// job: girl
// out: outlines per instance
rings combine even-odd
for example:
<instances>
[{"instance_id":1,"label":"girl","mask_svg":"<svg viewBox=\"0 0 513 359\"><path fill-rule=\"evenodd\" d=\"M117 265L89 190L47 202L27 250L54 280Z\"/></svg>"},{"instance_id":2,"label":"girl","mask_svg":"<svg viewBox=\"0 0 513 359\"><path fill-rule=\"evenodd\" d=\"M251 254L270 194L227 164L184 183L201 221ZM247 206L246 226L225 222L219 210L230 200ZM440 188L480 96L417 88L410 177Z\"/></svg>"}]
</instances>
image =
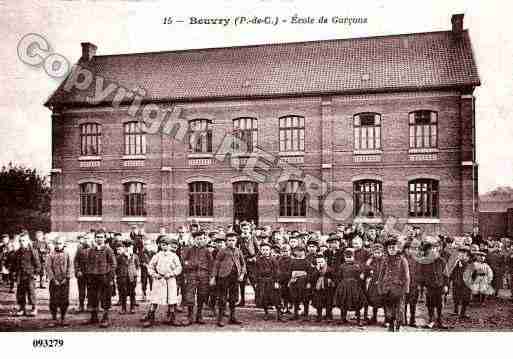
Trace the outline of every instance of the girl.
<instances>
[{"instance_id":1,"label":"girl","mask_svg":"<svg viewBox=\"0 0 513 359\"><path fill-rule=\"evenodd\" d=\"M364 278L364 266L355 262L354 253L354 249L349 248L344 251L345 262L341 266L338 273L338 284L335 295L335 303L341 310L341 323L343 324L347 323L347 311L354 311L356 315L357 325L362 326L360 318L360 312L361 308L368 304L365 294L362 289L361 282Z\"/></svg>"},{"instance_id":2,"label":"girl","mask_svg":"<svg viewBox=\"0 0 513 359\"><path fill-rule=\"evenodd\" d=\"M176 321L175 313L175 309L178 302L177 283L176 278L182 271L182 267L179 259L175 252L178 246L178 241L167 236L163 236L160 241L161 251L156 254L151 260L148 266L148 271L150 275L154 280L153 287L151 291L150 300L151 304L143 327L151 327L155 321L155 313L159 304L164 305L168 304L167 323L174 326L180 326Z\"/></svg>"},{"instance_id":3,"label":"girl","mask_svg":"<svg viewBox=\"0 0 513 359\"><path fill-rule=\"evenodd\" d=\"M259 296L257 304L256 302L257 307L262 307L265 313L264 320L269 320L268 306L272 306L276 307L277 317L277 321L282 321L280 299L279 290L278 265L274 258L271 257L271 249L269 243L262 243L260 247L261 255L257 258L256 265L257 286L259 287Z\"/></svg>"},{"instance_id":4,"label":"girl","mask_svg":"<svg viewBox=\"0 0 513 359\"><path fill-rule=\"evenodd\" d=\"M304 322L309 320L308 315L309 309L307 303L307 291L310 289L309 276L311 268L305 256L305 251L304 247L298 246L294 248L294 256L291 261L290 266L291 278L288 284L290 292L290 297L294 307L294 315L293 320L299 319L299 305L303 304L304 308L303 317Z\"/></svg>"},{"instance_id":5,"label":"girl","mask_svg":"<svg viewBox=\"0 0 513 359\"><path fill-rule=\"evenodd\" d=\"M494 290L491 285L493 278L493 273L489 265L485 261L486 254L480 251L474 252L474 261L470 269L472 274L472 279L470 287L473 295L477 297L479 304L482 304L487 296L493 294Z\"/></svg>"},{"instance_id":6,"label":"girl","mask_svg":"<svg viewBox=\"0 0 513 359\"><path fill-rule=\"evenodd\" d=\"M291 263L292 261L289 244L284 244L281 248L280 256L277 260L278 266L279 279L280 291L281 302L286 314L290 314L290 309L289 307L292 302L290 297L289 282L291 278Z\"/></svg>"},{"instance_id":7,"label":"girl","mask_svg":"<svg viewBox=\"0 0 513 359\"><path fill-rule=\"evenodd\" d=\"M312 305L317 309L317 316L316 321L321 323L323 309L327 310L325 320L332 320L332 314L333 298L336 284L335 283L335 275L333 272L332 268L328 267L325 257L320 254L316 258L316 265L312 273L310 282L312 289Z\"/></svg>"}]
</instances>

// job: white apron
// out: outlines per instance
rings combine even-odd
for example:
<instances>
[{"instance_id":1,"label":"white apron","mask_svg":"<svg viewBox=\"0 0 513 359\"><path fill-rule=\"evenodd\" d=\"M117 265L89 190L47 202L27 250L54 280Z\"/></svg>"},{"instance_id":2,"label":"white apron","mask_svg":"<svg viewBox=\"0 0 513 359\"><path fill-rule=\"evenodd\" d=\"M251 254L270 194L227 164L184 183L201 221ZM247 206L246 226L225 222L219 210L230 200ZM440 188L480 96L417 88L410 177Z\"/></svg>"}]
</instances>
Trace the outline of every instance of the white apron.
<instances>
[{"instance_id":1,"label":"white apron","mask_svg":"<svg viewBox=\"0 0 513 359\"><path fill-rule=\"evenodd\" d=\"M150 302L153 304L165 305L178 304L179 300L178 293L178 289L176 280L176 276L180 274L182 270L180 260L174 252L158 252L151 260L148 266L149 273L154 279L152 290L150 296ZM162 277L167 275L172 277L166 279Z\"/></svg>"}]
</instances>

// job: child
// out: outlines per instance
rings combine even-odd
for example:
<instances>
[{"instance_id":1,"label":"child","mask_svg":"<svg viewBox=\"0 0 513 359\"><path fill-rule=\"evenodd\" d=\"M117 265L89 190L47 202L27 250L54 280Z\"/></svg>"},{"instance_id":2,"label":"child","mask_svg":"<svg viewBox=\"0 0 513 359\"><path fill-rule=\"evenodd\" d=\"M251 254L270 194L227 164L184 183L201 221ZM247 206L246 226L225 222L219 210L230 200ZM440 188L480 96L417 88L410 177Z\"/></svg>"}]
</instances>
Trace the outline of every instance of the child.
<instances>
[{"instance_id":1,"label":"child","mask_svg":"<svg viewBox=\"0 0 513 359\"><path fill-rule=\"evenodd\" d=\"M127 297L130 297L130 314L135 314L135 289L137 282L137 276L140 265L139 256L133 252L133 243L131 239L127 239L122 242L122 246L118 247L121 251L117 256L116 279L121 307L121 314L127 314Z\"/></svg>"},{"instance_id":2,"label":"child","mask_svg":"<svg viewBox=\"0 0 513 359\"><path fill-rule=\"evenodd\" d=\"M41 266L41 271L39 275L39 289L45 289L44 283L44 279L46 267L46 260L49 253L49 247L44 235L43 231L39 230L35 232L35 237L32 245L37 254L38 253Z\"/></svg>"},{"instance_id":3,"label":"child","mask_svg":"<svg viewBox=\"0 0 513 359\"><path fill-rule=\"evenodd\" d=\"M473 295L476 296L479 304L483 304L487 296L493 294L495 290L491 287L491 283L493 279L493 273L491 268L485 261L486 254L480 251L474 252L474 261L471 265L470 269L472 274L472 279L470 287Z\"/></svg>"},{"instance_id":4,"label":"child","mask_svg":"<svg viewBox=\"0 0 513 359\"><path fill-rule=\"evenodd\" d=\"M207 242L208 238L203 231L199 231L192 234L193 240L193 245L183 249L182 256L184 275L184 288L183 303L187 305L188 309L188 319L185 325L190 325L194 322L193 317L195 302L197 307L195 322L198 324L205 324L202 317L203 305L208 303L209 287L209 281L213 263L213 258L211 253L207 247Z\"/></svg>"},{"instance_id":5,"label":"child","mask_svg":"<svg viewBox=\"0 0 513 359\"><path fill-rule=\"evenodd\" d=\"M309 310L307 303L307 292L310 288L309 277L311 269L312 269L305 257L305 249L301 246L294 247L294 256L291 261L290 266L291 277L288 284L290 293L290 297L294 307L294 315L293 320L299 319L299 305L303 304L304 308L303 317L304 322L309 320L308 314Z\"/></svg>"},{"instance_id":6,"label":"child","mask_svg":"<svg viewBox=\"0 0 513 359\"><path fill-rule=\"evenodd\" d=\"M229 324L239 325L243 323L235 318L235 305L238 299L238 283L242 283L246 275L246 264L241 250L236 247L237 237L236 233L231 232L226 234L226 247L219 250L214 261L213 269L211 274L210 283L211 286L217 286L218 302L218 307L217 326L224 327L223 318L225 314L226 302L229 304L230 314Z\"/></svg>"},{"instance_id":7,"label":"child","mask_svg":"<svg viewBox=\"0 0 513 359\"><path fill-rule=\"evenodd\" d=\"M261 255L257 258L256 265L256 270L257 284L259 288L259 296L257 304L256 302L257 307L262 307L265 313L264 320L269 320L269 315L268 310L269 306L275 306L277 315L276 318L279 321L283 321L281 314L281 308L279 290L279 277L278 264L271 256L271 248L269 243L262 243L260 246Z\"/></svg>"},{"instance_id":8,"label":"child","mask_svg":"<svg viewBox=\"0 0 513 359\"><path fill-rule=\"evenodd\" d=\"M354 251L354 261L361 266L364 267L371 254L368 250L363 248L363 241L361 236L357 235L352 240L352 247ZM365 272L364 274L364 278L360 281L360 285L364 294L366 291L366 287ZM364 305L364 315L363 317L364 321L368 321L368 305Z\"/></svg>"},{"instance_id":9,"label":"child","mask_svg":"<svg viewBox=\"0 0 513 359\"><path fill-rule=\"evenodd\" d=\"M383 296L380 292L378 288L380 281L381 269L383 265L384 261L383 255L384 249L383 245L379 243L375 243L372 248L372 257L368 259L366 265L368 272L368 277L367 281L366 292L369 304L373 307L373 314L369 324L377 324L377 314L379 308L384 308L384 303Z\"/></svg>"},{"instance_id":10,"label":"child","mask_svg":"<svg viewBox=\"0 0 513 359\"><path fill-rule=\"evenodd\" d=\"M280 256L277 260L278 266L278 272L280 291L280 297L283 309L285 313L290 314L289 305L292 303L288 284L291 278L291 262L292 260L290 250L290 245L284 244L281 248Z\"/></svg>"},{"instance_id":11,"label":"child","mask_svg":"<svg viewBox=\"0 0 513 359\"><path fill-rule=\"evenodd\" d=\"M458 250L458 257L451 274L451 278L453 282L453 292L454 314L459 316L460 319L465 320L471 318L465 313L471 299L471 290L469 287L471 280L471 266L469 262L470 258L470 248L467 246L461 246ZM458 310L461 305L460 311Z\"/></svg>"},{"instance_id":12,"label":"child","mask_svg":"<svg viewBox=\"0 0 513 359\"><path fill-rule=\"evenodd\" d=\"M47 275L49 282L49 291L50 297L49 302L49 306L53 321L54 321L53 326L57 325L57 311L60 310L60 322L61 326L66 326L65 318L69 303L69 283L71 275L71 259L69 254L64 250L65 246L64 241L62 237L57 237L54 242L54 250L47 259Z\"/></svg>"},{"instance_id":13,"label":"child","mask_svg":"<svg viewBox=\"0 0 513 359\"><path fill-rule=\"evenodd\" d=\"M336 285L335 273L333 271L327 264L325 257L320 254L316 258L316 265L312 272L310 280L312 291L312 304L315 309L316 307L317 315L316 321L321 323L323 309L326 311L325 320L332 320L333 318L332 314L333 298Z\"/></svg>"},{"instance_id":14,"label":"child","mask_svg":"<svg viewBox=\"0 0 513 359\"><path fill-rule=\"evenodd\" d=\"M335 295L335 304L341 309L341 323L343 324L347 323L347 311L355 311L357 323L358 326L362 326L360 315L361 308L368 304L365 294L362 289L361 282L364 277L364 267L360 264L355 262L354 253L354 249L349 248L344 251L344 257L345 261L339 269L337 277L338 277L338 284Z\"/></svg>"},{"instance_id":15,"label":"child","mask_svg":"<svg viewBox=\"0 0 513 359\"><path fill-rule=\"evenodd\" d=\"M153 282L153 278L149 275L148 270L148 265L155 253L154 249L150 240L145 240L144 244L144 248L140 259L141 265L141 284L143 295L143 301L147 301L147 292L148 284L151 293Z\"/></svg>"},{"instance_id":16,"label":"child","mask_svg":"<svg viewBox=\"0 0 513 359\"><path fill-rule=\"evenodd\" d=\"M95 246L88 251L87 263L89 284L88 291L90 293L91 307L91 317L88 324L95 324L99 323L98 316L99 307L100 303L104 312L100 325L101 328L107 328L109 325L109 311L111 307L112 285L113 285L116 268L116 261L115 256L112 250L105 242L105 234L102 230L95 233Z\"/></svg>"},{"instance_id":17,"label":"child","mask_svg":"<svg viewBox=\"0 0 513 359\"><path fill-rule=\"evenodd\" d=\"M168 306L167 319L168 324L174 326L179 326L180 324L176 322L175 308L178 303L178 291L176 278L182 271L182 266L178 257L175 252L178 246L178 240L172 238L164 234L160 240L161 250L152 258L148 266L148 271L154 280L153 286L150 297L150 308L143 325L145 327L150 327L154 325L155 319L155 313L159 304Z\"/></svg>"},{"instance_id":18,"label":"child","mask_svg":"<svg viewBox=\"0 0 513 359\"><path fill-rule=\"evenodd\" d=\"M402 318L402 311L404 304L405 294L409 294L410 284L410 279L409 266L407 261L399 252L398 243L397 239L392 237L384 244L387 252L382 268L381 277L381 292L384 297L386 320L390 332L399 331Z\"/></svg>"},{"instance_id":19,"label":"child","mask_svg":"<svg viewBox=\"0 0 513 359\"><path fill-rule=\"evenodd\" d=\"M435 328L440 329L448 329L442 322L442 305L443 307L442 295L448 291L448 278L446 272L446 263L444 259L440 257L436 240L431 237L426 237L426 241L424 244L423 256L418 258L419 266L419 286L426 288L426 303L429 318L428 323L425 327L431 329ZM433 321L436 310L436 324L434 320Z\"/></svg>"},{"instance_id":20,"label":"child","mask_svg":"<svg viewBox=\"0 0 513 359\"><path fill-rule=\"evenodd\" d=\"M331 233L327 240L328 248L324 254L326 258L328 266L334 269L338 269L343 262L343 252L340 248L340 238L336 233Z\"/></svg>"},{"instance_id":21,"label":"child","mask_svg":"<svg viewBox=\"0 0 513 359\"><path fill-rule=\"evenodd\" d=\"M74 258L74 271L77 281L79 301L79 306L78 313L84 312L84 304L87 293L87 254L90 247L88 237L84 235L80 235L78 238L79 242L79 245ZM88 301L88 306L90 306L89 299Z\"/></svg>"},{"instance_id":22,"label":"child","mask_svg":"<svg viewBox=\"0 0 513 359\"><path fill-rule=\"evenodd\" d=\"M417 327L416 320L416 307L418 302L419 296L418 276L419 266L418 259L419 253L420 243L417 239L413 239L411 243L407 246L405 246L405 255L408 262L409 269L410 275L410 288L408 294L406 295L405 318L405 324L407 323L408 326L415 328ZM407 321L407 312L409 308L409 321Z\"/></svg>"},{"instance_id":23,"label":"child","mask_svg":"<svg viewBox=\"0 0 513 359\"><path fill-rule=\"evenodd\" d=\"M28 233L25 232L20 235L20 247L16 252L14 265L17 276L17 290L16 294L18 306L17 316L22 316L20 315L37 316L37 309L35 287L35 276L40 273L41 267L38 253L34 250L30 244L30 239ZM27 313L26 308L27 295L29 301L32 305L32 311Z\"/></svg>"}]
</instances>

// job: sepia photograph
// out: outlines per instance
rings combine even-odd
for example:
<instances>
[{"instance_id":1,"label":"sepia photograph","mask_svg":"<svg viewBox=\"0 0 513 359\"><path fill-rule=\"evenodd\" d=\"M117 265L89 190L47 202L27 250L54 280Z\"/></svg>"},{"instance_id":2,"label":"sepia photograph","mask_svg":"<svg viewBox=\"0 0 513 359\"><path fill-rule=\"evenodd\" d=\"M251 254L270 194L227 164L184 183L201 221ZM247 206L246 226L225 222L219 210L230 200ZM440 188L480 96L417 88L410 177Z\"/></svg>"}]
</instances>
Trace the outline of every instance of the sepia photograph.
<instances>
[{"instance_id":1,"label":"sepia photograph","mask_svg":"<svg viewBox=\"0 0 513 359\"><path fill-rule=\"evenodd\" d=\"M513 331L513 124L513 31L507 4L450 1L427 3L368 1L346 3L282 0L197 2L0 0L0 33L5 41L0 59L1 107L0 146L0 338L8 333L30 333L30 348L63 347L63 333L178 332L327 333L400 335Z\"/></svg>"}]
</instances>

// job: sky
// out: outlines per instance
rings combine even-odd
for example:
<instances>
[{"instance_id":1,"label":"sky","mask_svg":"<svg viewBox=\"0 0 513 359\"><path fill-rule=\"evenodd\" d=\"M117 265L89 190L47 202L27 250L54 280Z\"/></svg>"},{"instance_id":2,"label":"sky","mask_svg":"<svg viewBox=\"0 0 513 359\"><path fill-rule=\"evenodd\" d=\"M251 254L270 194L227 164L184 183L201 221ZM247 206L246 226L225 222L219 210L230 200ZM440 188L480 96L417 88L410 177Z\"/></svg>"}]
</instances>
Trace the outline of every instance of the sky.
<instances>
[{"instance_id":1,"label":"sky","mask_svg":"<svg viewBox=\"0 0 513 359\"><path fill-rule=\"evenodd\" d=\"M431 1L427 2L371 0L365 1L330 1L258 0L248 1L222 0L203 2L192 0L184 1L90 0L15 0L0 0L0 35L3 43L0 56L0 166L11 162L36 168L44 175L48 174L51 166L51 112L42 105L58 86L59 80L49 77L41 67L32 67L25 64L17 57L17 47L21 38L28 33L41 34L51 45L52 51L75 63L81 55L80 42L91 42L98 45L98 55L210 47L230 46L384 35L445 30L451 29L450 18L453 13L465 13L464 27L469 29L482 86L475 91L476 98L477 161L479 165L479 192L484 193L500 186L513 185L513 126L509 121L513 119L513 27L510 22L513 4L496 1ZM219 26L183 23L163 24L164 17L187 19L191 17L277 16L290 18L296 14L303 17L361 16L369 18L367 24L354 25L332 24Z\"/></svg>"}]
</instances>

